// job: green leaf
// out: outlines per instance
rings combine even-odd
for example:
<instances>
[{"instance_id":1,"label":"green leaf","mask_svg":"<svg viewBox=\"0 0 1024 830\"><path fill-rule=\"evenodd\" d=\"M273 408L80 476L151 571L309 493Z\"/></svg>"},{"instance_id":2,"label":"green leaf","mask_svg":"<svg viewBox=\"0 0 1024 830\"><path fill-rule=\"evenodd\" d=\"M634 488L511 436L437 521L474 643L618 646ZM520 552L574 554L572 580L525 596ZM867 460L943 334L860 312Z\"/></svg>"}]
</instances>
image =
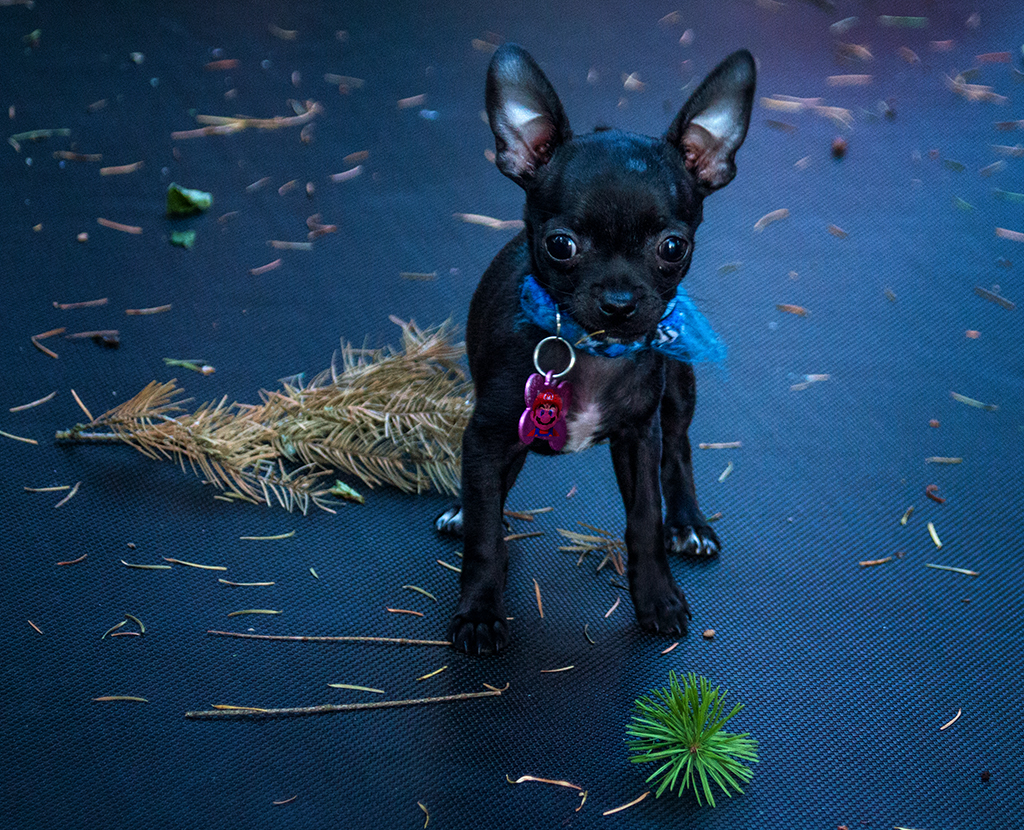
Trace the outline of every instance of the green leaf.
<instances>
[{"instance_id":1,"label":"green leaf","mask_svg":"<svg viewBox=\"0 0 1024 830\"><path fill-rule=\"evenodd\" d=\"M193 230L188 230L184 231L173 231L170 236L170 244L182 247L189 250L193 247L196 237L196 232Z\"/></svg>"},{"instance_id":2,"label":"green leaf","mask_svg":"<svg viewBox=\"0 0 1024 830\"><path fill-rule=\"evenodd\" d=\"M172 216L190 215L204 211L211 207L214 197L209 193L197 190L183 188L172 182L167 189L167 215Z\"/></svg>"}]
</instances>

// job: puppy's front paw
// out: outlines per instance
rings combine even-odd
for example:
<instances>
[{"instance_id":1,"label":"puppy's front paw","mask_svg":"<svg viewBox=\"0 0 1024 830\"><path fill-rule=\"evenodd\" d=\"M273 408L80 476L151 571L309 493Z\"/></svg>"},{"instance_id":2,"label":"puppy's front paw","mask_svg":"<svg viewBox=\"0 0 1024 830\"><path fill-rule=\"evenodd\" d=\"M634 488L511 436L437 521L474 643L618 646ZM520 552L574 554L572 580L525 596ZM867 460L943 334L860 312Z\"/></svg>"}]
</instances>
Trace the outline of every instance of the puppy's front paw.
<instances>
[{"instance_id":1,"label":"puppy's front paw","mask_svg":"<svg viewBox=\"0 0 1024 830\"><path fill-rule=\"evenodd\" d=\"M643 630L654 633L686 635L688 625L688 621L692 616L684 594L673 582L659 587L642 590L635 590L633 598L637 621Z\"/></svg>"},{"instance_id":2,"label":"puppy's front paw","mask_svg":"<svg viewBox=\"0 0 1024 830\"><path fill-rule=\"evenodd\" d=\"M666 527L666 549L669 553L686 556L701 557L712 557L717 556L721 548L721 544L714 530L707 524L694 526L690 525L680 526L670 525Z\"/></svg>"},{"instance_id":3,"label":"puppy's front paw","mask_svg":"<svg viewBox=\"0 0 1024 830\"><path fill-rule=\"evenodd\" d=\"M500 607L474 607L456 612L449 624L447 635L454 648L472 655L479 655L497 653L506 647L509 641L509 629L504 608Z\"/></svg>"},{"instance_id":4,"label":"puppy's front paw","mask_svg":"<svg viewBox=\"0 0 1024 830\"><path fill-rule=\"evenodd\" d=\"M463 513L461 504L455 504L435 519L435 527L438 532L450 535L463 536Z\"/></svg>"}]
</instances>

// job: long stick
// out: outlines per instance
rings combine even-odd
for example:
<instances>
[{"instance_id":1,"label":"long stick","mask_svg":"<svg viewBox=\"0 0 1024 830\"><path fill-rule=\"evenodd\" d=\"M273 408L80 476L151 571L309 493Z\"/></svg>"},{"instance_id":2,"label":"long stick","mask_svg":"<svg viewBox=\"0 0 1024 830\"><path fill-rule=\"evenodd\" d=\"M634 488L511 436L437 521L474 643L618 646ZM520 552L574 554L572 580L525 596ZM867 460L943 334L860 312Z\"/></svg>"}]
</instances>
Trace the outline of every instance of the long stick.
<instances>
[{"instance_id":1,"label":"long stick","mask_svg":"<svg viewBox=\"0 0 1024 830\"><path fill-rule=\"evenodd\" d=\"M438 697L348 704L329 704L306 707L298 707L274 709L220 709L193 711L186 711L185 717L191 719L237 719L241 718L254 719L329 714L345 712L460 701L501 695L500 689L482 692L464 693Z\"/></svg>"},{"instance_id":2,"label":"long stick","mask_svg":"<svg viewBox=\"0 0 1024 830\"><path fill-rule=\"evenodd\" d=\"M207 630L208 634L218 636L279 641L318 642L357 642L417 646L438 646L451 647L451 643L447 641L425 640L359 636L301 636L252 634L214 630Z\"/></svg>"}]
</instances>

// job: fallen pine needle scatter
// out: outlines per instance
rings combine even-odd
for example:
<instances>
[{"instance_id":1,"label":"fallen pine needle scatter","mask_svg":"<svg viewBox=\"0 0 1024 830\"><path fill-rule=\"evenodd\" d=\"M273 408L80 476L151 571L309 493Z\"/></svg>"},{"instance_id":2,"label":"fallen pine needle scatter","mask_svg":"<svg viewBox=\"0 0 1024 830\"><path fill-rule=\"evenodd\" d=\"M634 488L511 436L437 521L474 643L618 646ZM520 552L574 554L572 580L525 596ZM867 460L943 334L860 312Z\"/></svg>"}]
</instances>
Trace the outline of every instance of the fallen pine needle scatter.
<instances>
[{"instance_id":1,"label":"fallen pine needle scatter","mask_svg":"<svg viewBox=\"0 0 1024 830\"><path fill-rule=\"evenodd\" d=\"M54 505L54 508L59 508L65 504L78 492L81 482L81 480L75 484L67 495Z\"/></svg>"},{"instance_id":2,"label":"fallen pine needle scatter","mask_svg":"<svg viewBox=\"0 0 1024 830\"><path fill-rule=\"evenodd\" d=\"M770 224L789 217L790 213L788 209L783 208L769 212L760 218L754 225L754 231L759 232L763 231Z\"/></svg>"},{"instance_id":3,"label":"fallen pine needle scatter","mask_svg":"<svg viewBox=\"0 0 1024 830\"><path fill-rule=\"evenodd\" d=\"M240 540L261 541L266 541L281 540L291 538L296 534L294 530L287 533L269 536L245 536L239 537Z\"/></svg>"},{"instance_id":4,"label":"fallen pine needle scatter","mask_svg":"<svg viewBox=\"0 0 1024 830\"><path fill-rule=\"evenodd\" d=\"M402 588L414 591L423 595L429 598L436 603L437 601L436 597L433 594L418 586L412 585L403 585Z\"/></svg>"},{"instance_id":5,"label":"fallen pine needle scatter","mask_svg":"<svg viewBox=\"0 0 1024 830\"><path fill-rule=\"evenodd\" d=\"M249 270L250 275L255 276L259 276L279 268L282 264L283 260L279 258L262 266L256 267Z\"/></svg>"},{"instance_id":6,"label":"fallen pine needle scatter","mask_svg":"<svg viewBox=\"0 0 1024 830\"><path fill-rule=\"evenodd\" d=\"M26 438L19 436L0 430L0 436L26 443L36 445L38 445L38 441L34 439Z\"/></svg>"},{"instance_id":7,"label":"fallen pine needle scatter","mask_svg":"<svg viewBox=\"0 0 1024 830\"><path fill-rule=\"evenodd\" d=\"M229 617L244 615L281 615L283 612L279 610L265 609L244 609L238 611L230 612L226 615Z\"/></svg>"},{"instance_id":8,"label":"fallen pine needle scatter","mask_svg":"<svg viewBox=\"0 0 1024 830\"><path fill-rule=\"evenodd\" d=\"M536 531L532 532L528 532L511 534L503 537L503 540L507 542L521 539L538 537L544 535L544 531Z\"/></svg>"},{"instance_id":9,"label":"fallen pine needle scatter","mask_svg":"<svg viewBox=\"0 0 1024 830\"><path fill-rule=\"evenodd\" d=\"M240 707L227 710L216 709L201 711L187 711L184 717L192 719L235 718L264 718L315 715L419 705L425 705L500 696L501 691L490 690L483 692L476 692L456 694L438 697L363 703L324 705L275 709L260 709Z\"/></svg>"},{"instance_id":10,"label":"fallen pine needle scatter","mask_svg":"<svg viewBox=\"0 0 1024 830\"><path fill-rule=\"evenodd\" d=\"M199 564L188 561L167 557L163 557L164 560L170 563L206 570L226 571L228 567L222 566L214 566Z\"/></svg>"},{"instance_id":11,"label":"fallen pine needle scatter","mask_svg":"<svg viewBox=\"0 0 1024 830\"><path fill-rule=\"evenodd\" d=\"M525 226L523 220L502 220L484 215L464 213L453 213L453 217L467 223L480 225L497 230L514 229L520 229Z\"/></svg>"},{"instance_id":12,"label":"fallen pine needle scatter","mask_svg":"<svg viewBox=\"0 0 1024 830\"><path fill-rule=\"evenodd\" d=\"M939 731L944 731L950 727L957 722L960 718L962 714L962 709L958 707L958 711L954 717L949 721L940 727Z\"/></svg>"},{"instance_id":13,"label":"fallen pine needle scatter","mask_svg":"<svg viewBox=\"0 0 1024 830\"><path fill-rule=\"evenodd\" d=\"M329 683L328 686L334 688L366 692L380 694L385 694L384 690L368 687L356 685L340 683Z\"/></svg>"},{"instance_id":14,"label":"fallen pine needle scatter","mask_svg":"<svg viewBox=\"0 0 1024 830\"><path fill-rule=\"evenodd\" d=\"M53 399L58 392L54 391L49 394L49 395L26 404L21 405L9 408L9 412L13 413L26 410L46 403Z\"/></svg>"},{"instance_id":15,"label":"fallen pine needle scatter","mask_svg":"<svg viewBox=\"0 0 1024 830\"><path fill-rule=\"evenodd\" d=\"M451 647L452 643L446 640L439 641L402 638L390 638L363 636L312 636L255 634L214 630L208 630L207 634L215 636L222 636L234 638L300 642L343 642L394 645Z\"/></svg>"},{"instance_id":16,"label":"fallen pine needle scatter","mask_svg":"<svg viewBox=\"0 0 1024 830\"><path fill-rule=\"evenodd\" d=\"M73 388L70 390L73 397L75 401L82 410L86 415L90 423L95 420L88 409L81 400Z\"/></svg>"},{"instance_id":17,"label":"fallen pine needle scatter","mask_svg":"<svg viewBox=\"0 0 1024 830\"><path fill-rule=\"evenodd\" d=\"M951 391L951 396L955 401L977 408L983 409L987 411L994 411L998 410L998 405L986 403L963 395L955 392Z\"/></svg>"},{"instance_id":18,"label":"fallen pine needle scatter","mask_svg":"<svg viewBox=\"0 0 1024 830\"><path fill-rule=\"evenodd\" d=\"M139 235L143 233L142 227L129 225L112 221L104 218L97 218L97 223L104 227L135 235Z\"/></svg>"},{"instance_id":19,"label":"fallen pine needle scatter","mask_svg":"<svg viewBox=\"0 0 1024 830\"><path fill-rule=\"evenodd\" d=\"M602 815L610 815L627 809L634 806L644 800L648 796L650 795L650 791L647 791L634 800L615 808L603 812Z\"/></svg>"},{"instance_id":20,"label":"fallen pine needle scatter","mask_svg":"<svg viewBox=\"0 0 1024 830\"><path fill-rule=\"evenodd\" d=\"M42 345L39 341L53 336L65 333L66 327L59 327L39 334L33 335L30 339L34 346L39 350L51 357L57 359L58 355L48 348Z\"/></svg>"},{"instance_id":21,"label":"fallen pine needle scatter","mask_svg":"<svg viewBox=\"0 0 1024 830\"><path fill-rule=\"evenodd\" d=\"M137 171L144 166L144 161L140 161L130 164L115 166L109 166L101 168L99 172L101 176L120 175L129 174Z\"/></svg>"},{"instance_id":22,"label":"fallen pine needle scatter","mask_svg":"<svg viewBox=\"0 0 1024 830\"><path fill-rule=\"evenodd\" d=\"M172 304L166 304L164 305L152 307L135 309L135 308L125 310L125 314L131 316L141 316L162 313L172 310Z\"/></svg>"},{"instance_id":23,"label":"fallen pine needle scatter","mask_svg":"<svg viewBox=\"0 0 1024 830\"><path fill-rule=\"evenodd\" d=\"M987 290L977 285L974 289L976 295L991 302L995 303L1008 310L1013 310L1017 307L1014 302L993 292Z\"/></svg>"},{"instance_id":24,"label":"fallen pine needle scatter","mask_svg":"<svg viewBox=\"0 0 1024 830\"><path fill-rule=\"evenodd\" d=\"M895 560L895 556L888 556L886 557L874 560L865 560L858 563L859 567L865 567L881 565Z\"/></svg>"},{"instance_id":25,"label":"fallen pine needle scatter","mask_svg":"<svg viewBox=\"0 0 1024 830\"><path fill-rule=\"evenodd\" d=\"M245 582L247 583L229 581L222 578L217 582L234 587L255 587L272 586L276 584L275 582Z\"/></svg>"},{"instance_id":26,"label":"fallen pine needle scatter","mask_svg":"<svg viewBox=\"0 0 1024 830\"><path fill-rule=\"evenodd\" d=\"M959 568L926 563L926 567L934 569L942 570L956 573L969 576L979 576L981 572Z\"/></svg>"},{"instance_id":27,"label":"fallen pine needle scatter","mask_svg":"<svg viewBox=\"0 0 1024 830\"><path fill-rule=\"evenodd\" d=\"M568 671L574 669L575 667L574 665L570 665L564 667L553 669L540 670L540 673L558 673Z\"/></svg>"}]
</instances>

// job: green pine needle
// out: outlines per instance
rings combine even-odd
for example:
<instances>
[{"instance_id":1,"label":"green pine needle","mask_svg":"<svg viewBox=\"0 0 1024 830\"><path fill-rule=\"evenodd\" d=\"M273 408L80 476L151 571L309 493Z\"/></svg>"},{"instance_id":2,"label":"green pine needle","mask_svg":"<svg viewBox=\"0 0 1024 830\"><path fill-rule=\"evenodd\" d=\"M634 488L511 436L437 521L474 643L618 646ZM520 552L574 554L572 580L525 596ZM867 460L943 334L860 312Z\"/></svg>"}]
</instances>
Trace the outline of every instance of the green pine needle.
<instances>
[{"instance_id":1,"label":"green pine needle","mask_svg":"<svg viewBox=\"0 0 1024 830\"><path fill-rule=\"evenodd\" d=\"M651 691L651 695L636 700L633 719L627 729L629 750L635 754L630 760L635 763L658 762L660 766L648 777L647 782L660 781L655 794L657 798L667 789L676 789L679 796L688 788L693 790L699 805L703 796L712 807L716 805L710 784L715 784L731 797L730 789L742 793L741 784L751 780L754 771L740 761L758 762L757 741L748 737L749 733L735 734L722 732L724 725L744 707L737 703L728 714L723 715L725 693L691 671L681 685L675 673L670 671L670 687Z\"/></svg>"}]
</instances>

